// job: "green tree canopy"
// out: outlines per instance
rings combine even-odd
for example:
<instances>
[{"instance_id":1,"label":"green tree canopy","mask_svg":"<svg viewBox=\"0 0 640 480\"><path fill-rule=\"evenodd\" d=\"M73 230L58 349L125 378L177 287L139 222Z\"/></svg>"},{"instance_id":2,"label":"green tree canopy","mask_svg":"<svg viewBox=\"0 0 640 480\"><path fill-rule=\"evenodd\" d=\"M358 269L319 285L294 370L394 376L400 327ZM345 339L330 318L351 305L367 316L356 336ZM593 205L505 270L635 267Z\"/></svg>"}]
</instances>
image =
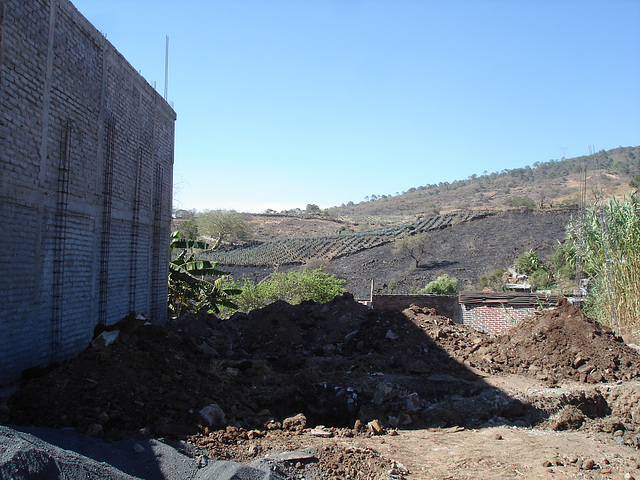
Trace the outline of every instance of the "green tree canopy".
<instances>
[{"instance_id":1,"label":"green tree canopy","mask_svg":"<svg viewBox=\"0 0 640 480\"><path fill-rule=\"evenodd\" d=\"M223 210L219 209L206 211L198 215L196 218L200 235L205 235L213 238L215 242L212 248L215 249L219 248L223 241L239 241L248 240L250 236L250 228L248 223L244 216L234 210Z\"/></svg>"}]
</instances>

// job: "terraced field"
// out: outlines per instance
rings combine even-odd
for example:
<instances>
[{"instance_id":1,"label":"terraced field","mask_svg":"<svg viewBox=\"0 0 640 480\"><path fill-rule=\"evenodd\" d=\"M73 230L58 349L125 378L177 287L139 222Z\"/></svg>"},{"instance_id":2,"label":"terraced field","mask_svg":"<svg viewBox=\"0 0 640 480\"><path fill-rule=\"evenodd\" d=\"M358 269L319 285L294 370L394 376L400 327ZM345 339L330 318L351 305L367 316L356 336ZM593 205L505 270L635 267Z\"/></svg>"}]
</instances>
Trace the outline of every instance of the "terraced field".
<instances>
[{"instance_id":1,"label":"terraced field","mask_svg":"<svg viewBox=\"0 0 640 480\"><path fill-rule=\"evenodd\" d=\"M387 244L404 234L417 234L441 229L465 222L485 217L494 214L490 211L469 211L453 212L367 231L281 239L247 247L240 247L233 250L220 252L209 251L198 254L199 259L214 261L221 265L248 266L266 266L303 264L311 258L333 260L365 250Z\"/></svg>"}]
</instances>

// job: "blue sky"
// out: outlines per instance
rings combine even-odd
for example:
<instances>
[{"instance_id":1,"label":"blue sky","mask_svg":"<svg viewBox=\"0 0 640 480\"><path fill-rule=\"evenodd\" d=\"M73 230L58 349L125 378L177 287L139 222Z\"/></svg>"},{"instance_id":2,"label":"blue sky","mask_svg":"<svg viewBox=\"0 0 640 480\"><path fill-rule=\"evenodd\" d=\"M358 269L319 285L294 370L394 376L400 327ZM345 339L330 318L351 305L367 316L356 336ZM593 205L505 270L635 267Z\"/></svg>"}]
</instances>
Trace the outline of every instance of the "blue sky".
<instances>
[{"instance_id":1,"label":"blue sky","mask_svg":"<svg viewBox=\"0 0 640 480\"><path fill-rule=\"evenodd\" d=\"M363 200L365 196L391 194L422 185L454 180L555 159L585 155L592 144L597 150L640 145L640 2L636 0L413 0L72 0L75 5L162 95L164 88L165 35L170 37L168 97L177 112L174 177L174 207L189 209L281 210L315 204L322 208Z\"/></svg>"}]
</instances>

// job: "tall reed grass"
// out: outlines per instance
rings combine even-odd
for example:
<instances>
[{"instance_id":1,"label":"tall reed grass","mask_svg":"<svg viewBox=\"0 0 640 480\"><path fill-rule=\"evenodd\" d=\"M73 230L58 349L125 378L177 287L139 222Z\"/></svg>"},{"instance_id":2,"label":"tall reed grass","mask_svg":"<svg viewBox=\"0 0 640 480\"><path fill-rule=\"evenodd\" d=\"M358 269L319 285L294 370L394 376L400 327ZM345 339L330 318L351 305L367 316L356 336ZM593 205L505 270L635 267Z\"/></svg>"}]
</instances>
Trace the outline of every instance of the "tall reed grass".
<instances>
[{"instance_id":1,"label":"tall reed grass","mask_svg":"<svg viewBox=\"0 0 640 480\"><path fill-rule=\"evenodd\" d=\"M572 220L568 229L569 236L576 248L577 255L582 258L584 272L588 275L592 282L593 287L585 306L585 310L588 315L613 329L620 334L627 334L636 337L640 336L640 204L636 197L619 200L614 199L605 203L601 202L586 208L582 218Z\"/></svg>"}]
</instances>

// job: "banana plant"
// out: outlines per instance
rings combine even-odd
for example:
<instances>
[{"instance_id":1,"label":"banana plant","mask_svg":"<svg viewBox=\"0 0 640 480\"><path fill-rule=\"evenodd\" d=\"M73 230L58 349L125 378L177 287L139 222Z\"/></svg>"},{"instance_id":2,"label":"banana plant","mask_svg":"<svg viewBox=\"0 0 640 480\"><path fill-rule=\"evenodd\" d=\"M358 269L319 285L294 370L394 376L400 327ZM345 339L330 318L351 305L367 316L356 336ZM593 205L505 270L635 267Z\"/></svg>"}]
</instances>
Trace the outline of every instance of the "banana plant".
<instances>
[{"instance_id":1,"label":"banana plant","mask_svg":"<svg viewBox=\"0 0 640 480\"><path fill-rule=\"evenodd\" d=\"M222 288L214 281L208 281L204 277L220 277L228 274L218 269L216 263L204 260L197 260L191 250L196 249L206 249L210 247L204 242L180 238L180 233L177 231L172 233L170 244L169 286L168 305L171 314L176 316L186 312L197 314L203 311L214 314L218 314L221 306L237 310L235 303L231 300L232 296L241 293L241 290L229 288Z\"/></svg>"}]
</instances>

